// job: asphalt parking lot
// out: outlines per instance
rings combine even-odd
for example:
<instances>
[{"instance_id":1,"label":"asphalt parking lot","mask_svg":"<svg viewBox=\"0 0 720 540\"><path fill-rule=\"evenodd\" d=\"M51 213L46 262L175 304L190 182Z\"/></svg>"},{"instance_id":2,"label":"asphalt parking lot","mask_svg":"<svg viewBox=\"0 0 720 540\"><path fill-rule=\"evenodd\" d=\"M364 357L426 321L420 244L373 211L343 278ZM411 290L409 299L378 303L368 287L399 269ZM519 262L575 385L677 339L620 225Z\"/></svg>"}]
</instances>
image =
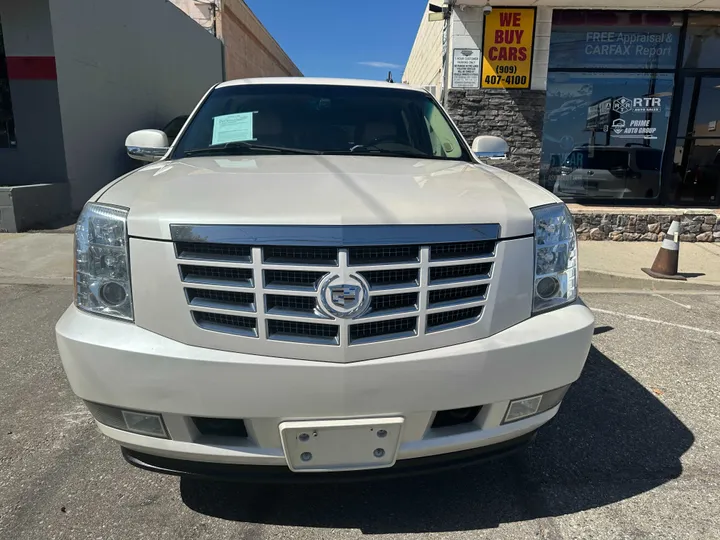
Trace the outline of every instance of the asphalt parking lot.
<instances>
[{"instance_id":1,"label":"asphalt parking lot","mask_svg":"<svg viewBox=\"0 0 720 540\"><path fill-rule=\"evenodd\" d=\"M296 486L264 486L197 482L143 472L124 463L116 446L100 436L86 410L67 385L55 347L53 326L71 299L71 287L63 285L0 285L0 539L206 539L245 538L346 539L378 534L386 538L671 538L717 538L720 522L720 452L720 292L697 291L638 294L596 291L582 296L597 313L596 337L584 373L568 394L559 416L541 431L534 445L521 455L443 475L367 484Z\"/></svg>"}]
</instances>

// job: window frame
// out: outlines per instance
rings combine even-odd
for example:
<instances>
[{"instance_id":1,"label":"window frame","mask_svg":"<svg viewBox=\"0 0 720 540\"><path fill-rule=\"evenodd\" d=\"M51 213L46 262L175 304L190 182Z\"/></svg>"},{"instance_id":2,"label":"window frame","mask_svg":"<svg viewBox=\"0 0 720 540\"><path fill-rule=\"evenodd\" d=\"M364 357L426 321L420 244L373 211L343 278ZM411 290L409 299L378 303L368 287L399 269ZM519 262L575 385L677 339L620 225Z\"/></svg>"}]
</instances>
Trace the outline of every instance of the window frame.
<instances>
[{"instance_id":1,"label":"window frame","mask_svg":"<svg viewBox=\"0 0 720 540\"><path fill-rule=\"evenodd\" d=\"M0 145L0 149L5 150L14 150L18 147L12 96L12 91L10 87L10 79L8 74L3 30L2 25L2 21L0 18L0 81L4 82L7 88L6 96L4 96L7 100L9 116L7 135L7 145Z\"/></svg>"}]
</instances>

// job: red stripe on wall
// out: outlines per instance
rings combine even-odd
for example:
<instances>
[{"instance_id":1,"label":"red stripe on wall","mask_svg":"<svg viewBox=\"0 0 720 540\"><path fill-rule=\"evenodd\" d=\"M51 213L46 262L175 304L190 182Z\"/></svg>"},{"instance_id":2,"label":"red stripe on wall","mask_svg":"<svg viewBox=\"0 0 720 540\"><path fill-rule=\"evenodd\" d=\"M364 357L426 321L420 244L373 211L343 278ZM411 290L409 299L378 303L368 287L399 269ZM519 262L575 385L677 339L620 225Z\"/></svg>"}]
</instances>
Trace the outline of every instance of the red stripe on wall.
<instances>
[{"instance_id":1,"label":"red stripe on wall","mask_svg":"<svg viewBox=\"0 0 720 540\"><path fill-rule=\"evenodd\" d=\"M7 56L6 59L8 78L12 80L57 80L55 57Z\"/></svg>"}]
</instances>

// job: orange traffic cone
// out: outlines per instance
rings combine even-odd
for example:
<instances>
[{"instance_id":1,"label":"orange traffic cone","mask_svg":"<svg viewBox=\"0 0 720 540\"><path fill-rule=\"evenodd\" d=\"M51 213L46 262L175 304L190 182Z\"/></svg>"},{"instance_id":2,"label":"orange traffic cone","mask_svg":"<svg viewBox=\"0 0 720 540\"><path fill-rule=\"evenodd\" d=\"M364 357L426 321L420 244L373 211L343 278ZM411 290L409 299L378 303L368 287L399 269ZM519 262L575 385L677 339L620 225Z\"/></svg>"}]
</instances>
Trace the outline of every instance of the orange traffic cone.
<instances>
[{"instance_id":1,"label":"orange traffic cone","mask_svg":"<svg viewBox=\"0 0 720 540\"><path fill-rule=\"evenodd\" d=\"M664 238L660 249L651 268L641 268L645 273L654 278L663 279L686 280L685 276L678 274L679 250L680 218L675 217L672 222Z\"/></svg>"}]
</instances>

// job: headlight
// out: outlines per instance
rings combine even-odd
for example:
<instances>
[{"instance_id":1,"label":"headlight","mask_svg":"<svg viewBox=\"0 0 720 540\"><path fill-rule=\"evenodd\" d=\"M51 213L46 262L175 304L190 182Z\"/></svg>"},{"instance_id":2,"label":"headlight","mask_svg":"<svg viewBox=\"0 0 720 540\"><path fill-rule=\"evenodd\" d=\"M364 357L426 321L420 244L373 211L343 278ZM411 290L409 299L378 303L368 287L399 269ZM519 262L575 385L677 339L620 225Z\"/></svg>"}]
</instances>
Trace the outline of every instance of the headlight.
<instances>
[{"instance_id":1,"label":"headlight","mask_svg":"<svg viewBox=\"0 0 720 540\"><path fill-rule=\"evenodd\" d=\"M129 270L127 223L128 209L93 203L89 203L84 208L78 220L75 236L75 303L78 308L93 313L110 316L132 321L134 317Z\"/></svg>"},{"instance_id":2,"label":"headlight","mask_svg":"<svg viewBox=\"0 0 720 540\"><path fill-rule=\"evenodd\" d=\"M533 209L535 228L535 271L533 313L535 314L573 302L577 298L578 274L577 242L571 213L563 203Z\"/></svg>"}]
</instances>

